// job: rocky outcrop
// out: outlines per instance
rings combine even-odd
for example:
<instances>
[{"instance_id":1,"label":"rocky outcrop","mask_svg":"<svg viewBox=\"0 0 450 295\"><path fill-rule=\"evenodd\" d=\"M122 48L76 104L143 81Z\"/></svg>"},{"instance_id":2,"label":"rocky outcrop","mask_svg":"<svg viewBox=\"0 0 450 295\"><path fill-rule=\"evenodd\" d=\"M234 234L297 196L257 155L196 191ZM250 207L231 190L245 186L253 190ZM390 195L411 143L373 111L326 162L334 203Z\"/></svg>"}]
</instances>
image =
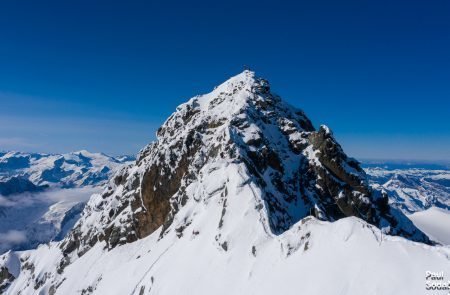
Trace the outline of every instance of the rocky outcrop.
<instances>
[{"instance_id":1,"label":"rocky outcrop","mask_svg":"<svg viewBox=\"0 0 450 295\"><path fill-rule=\"evenodd\" d=\"M0 270L0 292L1 292L7 288L8 286L15 278L9 271L8 268L4 267L1 267Z\"/></svg>"},{"instance_id":2,"label":"rocky outcrop","mask_svg":"<svg viewBox=\"0 0 450 295\"><path fill-rule=\"evenodd\" d=\"M16 279L19 274L20 262L17 254L10 251L10 252L6 253L0 257L0 293L3 294L3 291L7 289L12 282Z\"/></svg>"}]
</instances>

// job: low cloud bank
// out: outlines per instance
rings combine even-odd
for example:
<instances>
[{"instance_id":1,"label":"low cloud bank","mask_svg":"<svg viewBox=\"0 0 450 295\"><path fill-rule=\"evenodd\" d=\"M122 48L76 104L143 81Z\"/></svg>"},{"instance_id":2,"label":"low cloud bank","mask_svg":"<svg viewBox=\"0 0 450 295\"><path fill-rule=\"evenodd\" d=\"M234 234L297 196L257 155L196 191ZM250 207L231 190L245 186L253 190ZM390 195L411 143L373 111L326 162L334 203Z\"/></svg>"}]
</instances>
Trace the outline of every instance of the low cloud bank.
<instances>
[{"instance_id":1,"label":"low cloud bank","mask_svg":"<svg viewBox=\"0 0 450 295\"><path fill-rule=\"evenodd\" d=\"M7 196L7 197L0 195L0 208L2 207L6 208L11 207L17 208L18 207L27 207L35 205L37 203L47 203L52 204L58 202L64 201L77 202L87 202L92 194L99 193L102 189L99 187L95 187L87 186L80 188L72 188L62 189L60 188L50 189L43 192L33 193L28 193L30 192L15 195Z\"/></svg>"},{"instance_id":2,"label":"low cloud bank","mask_svg":"<svg viewBox=\"0 0 450 295\"><path fill-rule=\"evenodd\" d=\"M10 230L4 233L0 233L0 248L3 249L7 249L11 248L16 245L26 242L27 240L26 232L24 231L14 230Z\"/></svg>"},{"instance_id":3,"label":"low cloud bank","mask_svg":"<svg viewBox=\"0 0 450 295\"><path fill-rule=\"evenodd\" d=\"M44 235L49 226L52 222L47 222L48 216L44 215L48 212L55 213L50 211L53 204L60 203L60 208L74 205L81 202L87 202L92 194L101 192L102 188L87 186L88 187L60 189L56 188L37 193L24 193L16 195L4 196L0 196L0 253L6 252L10 249L23 249L28 247L30 241L36 240L37 231L29 229L38 229L40 235Z\"/></svg>"}]
</instances>

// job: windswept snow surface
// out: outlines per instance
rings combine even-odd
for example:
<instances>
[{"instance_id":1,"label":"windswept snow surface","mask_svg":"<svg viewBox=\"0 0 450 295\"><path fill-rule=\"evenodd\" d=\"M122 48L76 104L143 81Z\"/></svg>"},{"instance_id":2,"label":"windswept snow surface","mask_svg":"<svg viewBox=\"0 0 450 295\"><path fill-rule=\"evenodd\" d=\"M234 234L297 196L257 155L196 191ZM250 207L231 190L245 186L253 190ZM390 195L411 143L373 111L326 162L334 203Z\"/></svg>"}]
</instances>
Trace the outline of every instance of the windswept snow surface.
<instances>
[{"instance_id":1,"label":"windswept snow surface","mask_svg":"<svg viewBox=\"0 0 450 295\"><path fill-rule=\"evenodd\" d=\"M441 208L431 207L429 209L409 215L409 217L417 227L427 234L431 238L436 241L445 245L450 245L450 211Z\"/></svg>"}]
</instances>

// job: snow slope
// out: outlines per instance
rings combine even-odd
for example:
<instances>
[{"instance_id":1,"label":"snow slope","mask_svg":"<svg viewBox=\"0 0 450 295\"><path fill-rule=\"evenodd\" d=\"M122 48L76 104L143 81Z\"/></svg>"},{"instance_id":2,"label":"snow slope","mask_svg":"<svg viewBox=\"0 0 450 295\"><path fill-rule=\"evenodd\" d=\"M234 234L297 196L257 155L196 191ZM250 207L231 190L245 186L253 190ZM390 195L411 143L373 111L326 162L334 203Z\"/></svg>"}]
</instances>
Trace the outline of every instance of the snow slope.
<instances>
[{"instance_id":1,"label":"snow slope","mask_svg":"<svg viewBox=\"0 0 450 295\"><path fill-rule=\"evenodd\" d=\"M327 126L316 130L303 112L285 103L271 92L267 81L246 70L220 85L211 93L194 98L179 107L159 129L157 141L147 146L139 154L135 165L121 168L108 182L103 192L92 196L74 228L62 241L41 246L36 250L6 253L0 257L0 284L7 294L298 294L423 294L425 270L450 271L450 253L447 247L426 245L431 242L404 214L389 205L387 195L369 188L365 173L354 159L347 157Z\"/></svg>"},{"instance_id":2,"label":"snow slope","mask_svg":"<svg viewBox=\"0 0 450 295\"><path fill-rule=\"evenodd\" d=\"M215 224L204 222L201 227L193 225L193 229L201 233L195 235L191 229L179 239L174 233L158 243L158 233L136 242L115 248L109 252L103 249L104 245L98 244L73 264L64 269L64 279L55 294L84 294L107 294L111 295L134 294L296 294L378 294L389 295L424 294L424 275L427 270L450 272L449 248L432 247L398 238L385 237L381 240L380 231L355 218L345 218L334 223L322 222L312 219L297 224L290 230L279 236L264 235L260 230L255 235L248 231L248 225L239 218L241 230L231 232L230 245L227 252L215 243L210 234L216 230ZM53 274L49 274L49 267L58 265L62 255L55 244L50 247L42 246L37 250L19 253L28 269L22 270L23 274L11 285L6 294L18 294L19 290L27 290L23 294L38 294L37 290L25 286L34 284L30 273L34 273L38 282L52 279ZM39 290L40 294L51 294L49 285ZM211 216L204 216L208 221ZM205 208L204 215L209 208Z\"/></svg>"},{"instance_id":3,"label":"snow slope","mask_svg":"<svg viewBox=\"0 0 450 295\"><path fill-rule=\"evenodd\" d=\"M414 224L424 232L431 238L436 241L445 245L450 245L450 211L441 208L431 207L429 209L409 215L408 217L412 220Z\"/></svg>"}]
</instances>

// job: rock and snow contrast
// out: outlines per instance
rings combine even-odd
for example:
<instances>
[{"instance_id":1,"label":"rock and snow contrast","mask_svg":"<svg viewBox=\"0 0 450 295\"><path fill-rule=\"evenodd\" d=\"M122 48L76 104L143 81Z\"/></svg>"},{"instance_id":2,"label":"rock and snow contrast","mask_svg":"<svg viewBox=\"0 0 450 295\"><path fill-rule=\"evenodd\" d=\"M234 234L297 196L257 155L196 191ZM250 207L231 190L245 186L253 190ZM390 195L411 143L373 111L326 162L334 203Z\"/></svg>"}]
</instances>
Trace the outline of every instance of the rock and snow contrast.
<instances>
[{"instance_id":1,"label":"rock and snow contrast","mask_svg":"<svg viewBox=\"0 0 450 295\"><path fill-rule=\"evenodd\" d=\"M253 72L245 71L217 87L209 94L195 97L178 107L157 132L157 140L146 147L139 153L135 164L121 168L107 183L102 193L93 195L72 230L60 241L42 245L38 249L18 252L11 251L0 256L0 287L7 294L299 294L424 294L425 270L450 272L450 248L433 244L399 209L389 205L387 194L370 186L366 174L357 161L345 155L329 128L321 126L317 131L303 112L285 103L271 92L268 81L256 77Z\"/></svg>"},{"instance_id":2,"label":"rock and snow contrast","mask_svg":"<svg viewBox=\"0 0 450 295\"><path fill-rule=\"evenodd\" d=\"M114 171L127 164L131 163L129 158L116 158L97 153L90 153L86 151L81 151L72 153L59 155L55 154L24 153L18 152L0 152L0 254L10 249L29 249L35 247L39 244L62 238L78 219L85 204L92 194L100 192L103 186Z\"/></svg>"}]
</instances>

